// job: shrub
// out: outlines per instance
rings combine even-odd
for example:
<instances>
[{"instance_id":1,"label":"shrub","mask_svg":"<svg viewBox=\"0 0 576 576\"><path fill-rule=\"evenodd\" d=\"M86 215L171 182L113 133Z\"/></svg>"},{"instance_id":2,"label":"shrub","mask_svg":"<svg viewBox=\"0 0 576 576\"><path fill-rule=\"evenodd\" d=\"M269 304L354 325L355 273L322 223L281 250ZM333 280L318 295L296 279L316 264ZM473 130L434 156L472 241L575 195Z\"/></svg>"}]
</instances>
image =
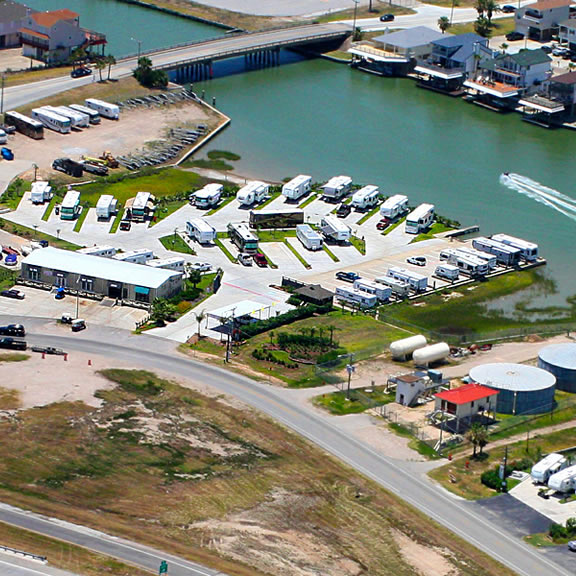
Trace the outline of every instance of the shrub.
<instances>
[{"instance_id":1,"label":"shrub","mask_svg":"<svg viewBox=\"0 0 576 576\"><path fill-rule=\"evenodd\" d=\"M568 536L566 528L560 524L556 523L552 523L549 528L549 536L554 540L559 540L567 538Z\"/></svg>"},{"instance_id":2,"label":"shrub","mask_svg":"<svg viewBox=\"0 0 576 576\"><path fill-rule=\"evenodd\" d=\"M481 482L487 487L497 491L501 490L502 481L500 478L498 469L486 470L481 476Z\"/></svg>"}]
</instances>

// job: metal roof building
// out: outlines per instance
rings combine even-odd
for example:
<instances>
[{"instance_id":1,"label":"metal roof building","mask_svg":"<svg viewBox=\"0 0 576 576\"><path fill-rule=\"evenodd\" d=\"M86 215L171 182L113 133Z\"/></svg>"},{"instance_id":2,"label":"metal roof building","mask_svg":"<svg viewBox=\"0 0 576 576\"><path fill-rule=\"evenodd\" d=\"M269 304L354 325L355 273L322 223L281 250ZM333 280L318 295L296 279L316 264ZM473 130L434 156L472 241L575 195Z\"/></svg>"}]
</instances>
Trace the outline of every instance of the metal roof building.
<instances>
[{"instance_id":1,"label":"metal roof building","mask_svg":"<svg viewBox=\"0 0 576 576\"><path fill-rule=\"evenodd\" d=\"M552 374L534 366L508 363L494 363L477 366L471 369L469 375L472 382L500 391L498 398L498 412L505 414L536 414L548 412L554 407L554 398L556 379Z\"/></svg>"},{"instance_id":2,"label":"metal roof building","mask_svg":"<svg viewBox=\"0 0 576 576\"><path fill-rule=\"evenodd\" d=\"M576 343L563 343L548 346L539 351L538 367L551 373L556 377L556 384L558 389L572 393L576 392Z\"/></svg>"}]
</instances>

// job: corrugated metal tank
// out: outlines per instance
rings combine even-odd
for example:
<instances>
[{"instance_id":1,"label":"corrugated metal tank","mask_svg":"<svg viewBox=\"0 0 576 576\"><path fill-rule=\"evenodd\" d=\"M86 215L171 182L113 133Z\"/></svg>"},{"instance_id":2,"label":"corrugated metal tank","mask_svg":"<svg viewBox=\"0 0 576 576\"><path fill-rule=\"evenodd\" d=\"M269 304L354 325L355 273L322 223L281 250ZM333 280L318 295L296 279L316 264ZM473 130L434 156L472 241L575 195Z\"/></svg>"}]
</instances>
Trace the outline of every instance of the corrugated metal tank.
<instances>
[{"instance_id":1,"label":"corrugated metal tank","mask_svg":"<svg viewBox=\"0 0 576 576\"><path fill-rule=\"evenodd\" d=\"M576 393L576 343L563 343L545 347L539 352L538 367L550 373L556 377L556 387L560 390Z\"/></svg>"},{"instance_id":2,"label":"corrugated metal tank","mask_svg":"<svg viewBox=\"0 0 576 576\"><path fill-rule=\"evenodd\" d=\"M411 337L395 341L390 344L390 351L393 359L404 359L418 349L427 346L427 341L424 335L417 335Z\"/></svg>"},{"instance_id":3,"label":"corrugated metal tank","mask_svg":"<svg viewBox=\"0 0 576 576\"><path fill-rule=\"evenodd\" d=\"M441 342L422 348L420 348L413 353L413 359L416 366L428 366L430 363L442 360L448 357L450 353L450 348L447 343Z\"/></svg>"}]
</instances>

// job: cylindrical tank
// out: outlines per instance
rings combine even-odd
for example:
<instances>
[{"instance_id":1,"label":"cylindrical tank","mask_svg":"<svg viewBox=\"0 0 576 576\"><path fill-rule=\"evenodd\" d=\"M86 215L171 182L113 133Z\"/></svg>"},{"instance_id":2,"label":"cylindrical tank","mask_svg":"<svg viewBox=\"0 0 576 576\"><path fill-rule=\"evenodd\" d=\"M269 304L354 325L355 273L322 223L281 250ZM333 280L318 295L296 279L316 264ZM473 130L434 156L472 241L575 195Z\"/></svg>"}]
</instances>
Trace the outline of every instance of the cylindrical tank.
<instances>
[{"instance_id":1,"label":"cylindrical tank","mask_svg":"<svg viewBox=\"0 0 576 576\"><path fill-rule=\"evenodd\" d=\"M538 364L539 368L543 369L550 373L556 377L556 387L560 390L576 393L576 343L563 343L544 347L539 353Z\"/></svg>"},{"instance_id":2,"label":"cylindrical tank","mask_svg":"<svg viewBox=\"0 0 576 576\"><path fill-rule=\"evenodd\" d=\"M499 391L497 399L497 412L503 414L538 414L550 411L554 406L554 399L556 379L552 374L535 366L507 363L493 363L474 367L470 370L469 377L474 382Z\"/></svg>"},{"instance_id":3,"label":"cylindrical tank","mask_svg":"<svg viewBox=\"0 0 576 576\"><path fill-rule=\"evenodd\" d=\"M413 355L413 359L416 366L428 366L430 363L442 360L448 357L450 353L450 346L446 343L443 342L424 347L414 351Z\"/></svg>"},{"instance_id":4,"label":"cylindrical tank","mask_svg":"<svg viewBox=\"0 0 576 576\"><path fill-rule=\"evenodd\" d=\"M390 344L390 351L393 359L405 359L416 350L427 345L427 341L424 335L418 335L395 341Z\"/></svg>"}]
</instances>

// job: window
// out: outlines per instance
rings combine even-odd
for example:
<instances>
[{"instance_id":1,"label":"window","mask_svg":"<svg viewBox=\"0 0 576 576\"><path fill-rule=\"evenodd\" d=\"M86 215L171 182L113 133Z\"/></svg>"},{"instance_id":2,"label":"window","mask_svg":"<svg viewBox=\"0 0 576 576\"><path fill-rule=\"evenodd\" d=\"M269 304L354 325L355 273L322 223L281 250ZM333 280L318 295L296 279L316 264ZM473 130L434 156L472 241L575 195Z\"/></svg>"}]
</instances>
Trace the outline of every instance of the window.
<instances>
[{"instance_id":1,"label":"window","mask_svg":"<svg viewBox=\"0 0 576 576\"><path fill-rule=\"evenodd\" d=\"M88 292L93 292L93 282L94 282L93 278L89 278L81 277L80 281L81 289Z\"/></svg>"},{"instance_id":2,"label":"window","mask_svg":"<svg viewBox=\"0 0 576 576\"><path fill-rule=\"evenodd\" d=\"M28 277L30 280L37 281L39 280L39 270L36 268L29 268L28 275Z\"/></svg>"}]
</instances>

